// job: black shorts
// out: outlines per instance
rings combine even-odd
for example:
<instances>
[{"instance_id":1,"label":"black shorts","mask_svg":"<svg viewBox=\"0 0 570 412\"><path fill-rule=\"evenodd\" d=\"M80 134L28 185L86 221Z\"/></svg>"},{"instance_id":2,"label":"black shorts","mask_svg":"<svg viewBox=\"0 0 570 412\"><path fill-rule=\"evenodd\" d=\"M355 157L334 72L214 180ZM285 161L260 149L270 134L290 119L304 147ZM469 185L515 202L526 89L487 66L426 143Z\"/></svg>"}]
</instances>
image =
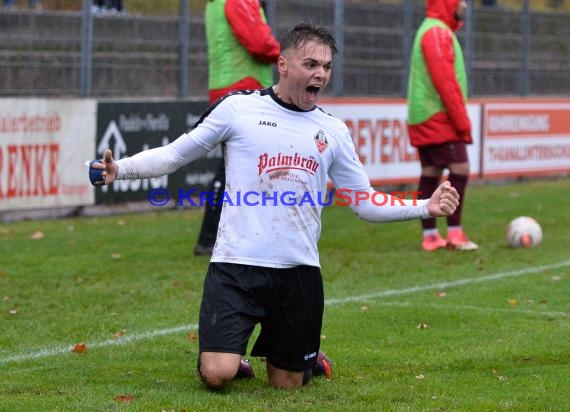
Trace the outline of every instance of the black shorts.
<instances>
[{"instance_id":1,"label":"black shorts","mask_svg":"<svg viewBox=\"0 0 570 412\"><path fill-rule=\"evenodd\" d=\"M431 166L445 168L453 163L461 163L468 162L468 158L466 144L465 142L456 141L434 145L422 146L418 148L421 165L422 167Z\"/></svg>"},{"instance_id":2,"label":"black shorts","mask_svg":"<svg viewBox=\"0 0 570 412\"><path fill-rule=\"evenodd\" d=\"M244 355L250 338L257 323L261 325L260 334L251 352L251 356L264 356L273 366L290 371L301 371L311 368L315 363L319 349L324 303L322 278L319 267L305 266L279 269L245 265L211 262L205 280L199 320L199 352L220 352Z\"/></svg>"}]
</instances>

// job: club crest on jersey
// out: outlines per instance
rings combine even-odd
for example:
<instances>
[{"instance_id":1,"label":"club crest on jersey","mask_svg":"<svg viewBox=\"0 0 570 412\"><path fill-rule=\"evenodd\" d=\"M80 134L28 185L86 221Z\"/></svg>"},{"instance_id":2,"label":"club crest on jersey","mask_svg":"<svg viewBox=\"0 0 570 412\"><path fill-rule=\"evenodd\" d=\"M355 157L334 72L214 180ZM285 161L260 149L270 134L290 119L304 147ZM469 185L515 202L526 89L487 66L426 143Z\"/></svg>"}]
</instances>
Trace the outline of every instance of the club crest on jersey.
<instances>
[{"instance_id":1,"label":"club crest on jersey","mask_svg":"<svg viewBox=\"0 0 570 412\"><path fill-rule=\"evenodd\" d=\"M328 142L326 136L322 130L319 130L315 136L314 135L314 140L318 150L320 154L321 153L328 147Z\"/></svg>"}]
</instances>

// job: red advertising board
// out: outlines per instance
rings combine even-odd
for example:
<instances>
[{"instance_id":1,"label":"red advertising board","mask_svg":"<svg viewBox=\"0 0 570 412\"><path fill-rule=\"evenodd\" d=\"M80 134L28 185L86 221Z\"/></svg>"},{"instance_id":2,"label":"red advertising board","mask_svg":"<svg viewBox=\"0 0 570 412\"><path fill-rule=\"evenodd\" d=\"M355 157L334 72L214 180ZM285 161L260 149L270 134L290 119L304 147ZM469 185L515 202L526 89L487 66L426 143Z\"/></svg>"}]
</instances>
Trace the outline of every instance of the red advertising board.
<instances>
[{"instance_id":1,"label":"red advertising board","mask_svg":"<svg viewBox=\"0 0 570 412\"><path fill-rule=\"evenodd\" d=\"M570 172L570 102L555 101L551 102L514 102L483 103L483 126L482 131L484 144L482 154L482 168L484 177L531 176L536 175L557 174Z\"/></svg>"}]
</instances>

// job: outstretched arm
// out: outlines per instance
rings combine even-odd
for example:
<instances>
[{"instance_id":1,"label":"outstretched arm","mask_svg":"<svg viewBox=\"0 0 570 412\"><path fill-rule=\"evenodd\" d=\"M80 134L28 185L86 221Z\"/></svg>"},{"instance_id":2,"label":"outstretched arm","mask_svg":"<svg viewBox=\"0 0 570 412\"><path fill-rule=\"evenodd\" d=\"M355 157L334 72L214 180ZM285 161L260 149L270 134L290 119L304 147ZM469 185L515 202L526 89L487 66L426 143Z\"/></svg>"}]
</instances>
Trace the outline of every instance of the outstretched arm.
<instances>
[{"instance_id":1,"label":"outstretched arm","mask_svg":"<svg viewBox=\"0 0 570 412\"><path fill-rule=\"evenodd\" d=\"M125 179L132 179L157 177L172 173L182 166L200 158L207 154L208 150L197 144L188 134L184 134L180 138L166 146L159 147L137 153L136 155L116 161L113 158L111 150L107 149L104 154L104 158L99 162L94 162L91 166L92 169L102 170L101 174L102 180L95 181L93 185L98 186L112 183L114 180Z\"/></svg>"},{"instance_id":2,"label":"outstretched arm","mask_svg":"<svg viewBox=\"0 0 570 412\"><path fill-rule=\"evenodd\" d=\"M424 199L407 199L387 193L379 191L375 191L371 186L364 190L351 190L344 188L337 191L337 196L344 201L347 201L346 205L361 219L369 222L380 223L404 221L431 217L428 210L428 201Z\"/></svg>"},{"instance_id":3,"label":"outstretched arm","mask_svg":"<svg viewBox=\"0 0 570 412\"><path fill-rule=\"evenodd\" d=\"M238 117L238 110L240 106L238 97L226 99L222 102L211 107L201 118L194 129L180 136L170 144L137 153L133 156L115 161L110 150L105 151L103 160L91 164L91 170L101 170L101 176L94 179L93 184L97 186L111 183L115 180L134 179L142 179L162 176L173 172L183 166L204 156L217 145L223 141L231 128L234 119Z\"/></svg>"},{"instance_id":4,"label":"outstretched arm","mask_svg":"<svg viewBox=\"0 0 570 412\"><path fill-rule=\"evenodd\" d=\"M345 205L350 207L361 219L373 222L390 222L444 216L453 214L459 202L459 196L455 188L447 181L441 184L430 199L404 199L375 191L370 185L370 180L357 154L348 129L343 125L345 137L339 141L335 159L329 170L329 175L334 185L337 189L337 194L342 194L342 200L346 201Z\"/></svg>"},{"instance_id":5,"label":"outstretched arm","mask_svg":"<svg viewBox=\"0 0 570 412\"><path fill-rule=\"evenodd\" d=\"M435 217L447 216L454 213L459 202L459 196L455 188L451 187L450 183L446 181L436 190L430 199L421 200L415 199L403 199L384 193L378 192L374 192L372 188L367 189L369 196L366 196L366 191L355 191L349 192L347 188L342 190L343 200L348 201L347 205L356 213L358 217L364 220L372 222L387 222L402 221Z\"/></svg>"}]
</instances>

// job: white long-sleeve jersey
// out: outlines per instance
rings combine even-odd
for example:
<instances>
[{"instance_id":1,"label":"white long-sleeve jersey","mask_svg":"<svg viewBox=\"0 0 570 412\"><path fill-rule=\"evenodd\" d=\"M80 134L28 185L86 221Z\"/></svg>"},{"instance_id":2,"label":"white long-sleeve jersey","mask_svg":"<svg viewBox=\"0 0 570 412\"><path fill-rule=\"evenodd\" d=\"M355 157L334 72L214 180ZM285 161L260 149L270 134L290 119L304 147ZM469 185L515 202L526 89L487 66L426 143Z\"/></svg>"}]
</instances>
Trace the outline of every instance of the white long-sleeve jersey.
<instances>
[{"instance_id":1,"label":"white long-sleeve jersey","mask_svg":"<svg viewBox=\"0 0 570 412\"><path fill-rule=\"evenodd\" d=\"M281 101L271 89L252 92L235 92L220 100L203 115L196 127L166 146L145 151L129 158L118 160L118 179L157 177L175 171L180 167L203 156L223 141L225 153L226 185L222 199L223 207L216 242L211 261L244 264L277 268L283 268L301 265L320 266L317 244L321 231L321 213L323 206L331 202L327 186L328 176L337 190L342 189L344 201L362 219L375 222L398 221L429 217L426 200L391 201L373 202L369 200L356 202L357 196L364 197L364 193L373 194L369 179L357 155L348 129L344 123L316 107L308 112ZM350 192L352 201L346 201L346 195Z\"/></svg>"}]
</instances>

